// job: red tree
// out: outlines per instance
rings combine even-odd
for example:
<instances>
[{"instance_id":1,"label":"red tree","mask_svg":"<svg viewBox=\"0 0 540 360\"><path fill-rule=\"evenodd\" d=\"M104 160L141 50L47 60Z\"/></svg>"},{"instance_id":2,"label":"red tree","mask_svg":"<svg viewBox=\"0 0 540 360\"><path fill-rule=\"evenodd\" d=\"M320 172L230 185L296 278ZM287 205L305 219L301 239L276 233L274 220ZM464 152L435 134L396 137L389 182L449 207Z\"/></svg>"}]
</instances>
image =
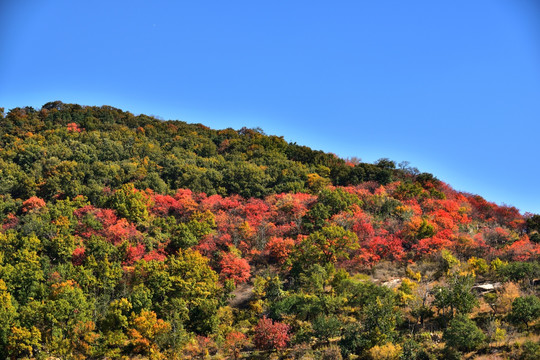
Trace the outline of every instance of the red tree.
<instances>
[{"instance_id":1,"label":"red tree","mask_svg":"<svg viewBox=\"0 0 540 360\"><path fill-rule=\"evenodd\" d=\"M287 346L289 339L289 325L278 322L275 322L263 316L256 325L254 337L254 345L261 350L277 350L285 348Z\"/></svg>"},{"instance_id":2,"label":"red tree","mask_svg":"<svg viewBox=\"0 0 540 360\"><path fill-rule=\"evenodd\" d=\"M225 253L220 263L221 269L221 275L226 279L231 279L236 283L234 284L245 282L250 278L250 266L247 260L243 259L232 253Z\"/></svg>"},{"instance_id":3,"label":"red tree","mask_svg":"<svg viewBox=\"0 0 540 360\"><path fill-rule=\"evenodd\" d=\"M45 201L43 199L33 196L23 202L23 205L22 210L24 213L29 212L34 210L38 210L46 205Z\"/></svg>"},{"instance_id":4,"label":"red tree","mask_svg":"<svg viewBox=\"0 0 540 360\"><path fill-rule=\"evenodd\" d=\"M284 238L272 237L266 246L270 257L275 261L281 264L285 262L289 256L293 249L295 244L294 240L289 238L283 239Z\"/></svg>"},{"instance_id":5,"label":"red tree","mask_svg":"<svg viewBox=\"0 0 540 360\"><path fill-rule=\"evenodd\" d=\"M226 353L230 354L236 360L240 358L240 353L243 348L249 344L249 340L247 338L243 333L237 331L233 331L226 335L225 341L223 345L225 349Z\"/></svg>"}]
</instances>

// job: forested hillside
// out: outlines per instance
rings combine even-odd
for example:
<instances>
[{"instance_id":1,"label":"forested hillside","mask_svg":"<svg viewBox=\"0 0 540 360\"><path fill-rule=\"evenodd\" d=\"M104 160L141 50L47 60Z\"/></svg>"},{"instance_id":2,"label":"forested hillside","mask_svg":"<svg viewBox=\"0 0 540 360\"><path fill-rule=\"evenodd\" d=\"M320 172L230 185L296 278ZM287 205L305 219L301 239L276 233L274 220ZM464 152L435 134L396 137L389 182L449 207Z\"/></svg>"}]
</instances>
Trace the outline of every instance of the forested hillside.
<instances>
[{"instance_id":1,"label":"forested hillside","mask_svg":"<svg viewBox=\"0 0 540 360\"><path fill-rule=\"evenodd\" d=\"M270 136L257 129L213 130L199 124L160 120L111 108L58 103L47 103L40 109L16 108L0 115L0 358L147 359L448 359L465 357L540 359L540 280L540 215L522 214L513 207L496 205L476 195L456 191L432 175L384 158L373 164L349 160Z\"/></svg>"}]
</instances>

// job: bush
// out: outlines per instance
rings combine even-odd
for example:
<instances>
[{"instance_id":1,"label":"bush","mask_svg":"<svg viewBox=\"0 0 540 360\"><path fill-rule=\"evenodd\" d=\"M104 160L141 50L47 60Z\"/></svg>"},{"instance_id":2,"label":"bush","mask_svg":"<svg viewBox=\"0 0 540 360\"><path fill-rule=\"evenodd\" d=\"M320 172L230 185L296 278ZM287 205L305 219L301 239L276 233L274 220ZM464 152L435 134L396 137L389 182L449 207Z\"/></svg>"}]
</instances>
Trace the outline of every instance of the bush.
<instances>
[{"instance_id":1,"label":"bush","mask_svg":"<svg viewBox=\"0 0 540 360\"><path fill-rule=\"evenodd\" d=\"M471 351L475 350L485 341L486 337L473 321L463 315L459 315L450 321L449 325L443 334L443 339L446 343L446 346L461 351Z\"/></svg>"},{"instance_id":2,"label":"bush","mask_svg":"<svg viewBox=\"0 0 540 360\"><path fill-rule=\"evenodd\" d=\"M285 348L289 341L289 326L285 324L277 322L274 322L270 319L263 317L258 323L255 329L254 343L257 348L261 350L277 350Z\"/></svg>"},{"instance_id":3,"label":"bush","mask_svg":"<svg viewBox=\"0 0 540 360\"><path fill-rule=\"evenodd\" d=\"M320 352L321 356L320 359L323 360L342 360L343 358L341 354L341 351L339 347L334 345L333 345L326 347L322 348Z\"/></svg>"},{"instance_id":4,"label":"bush","mask_svg":"<svg viewBox=\"0 0 540 360\"><path fill-rule=\"evenodd\" d=\"M521 348L521 352L519 356L519 360L535 360L540 359L540 344L531 341L527 341L522 344Z\"/></svg>"},{"instance_id":5,"label":"bush","mask_svg":"<svg viewBox=\"0 0 540 360\"><path fill-rule=\"evenodd\" d=\"M529 324L540 317L540 299L533 295L529 296L516 298L512 303L512 308L511 312L509 316L510 321L516 324L524 323L528 330Z\"/></svg>"},{"instance_id":6,"label":"bush","mask_svg":"<svg viewBox=\"0 0 540 360\"><path fill-rule=\"evenodd\" d=\"M383 345L377 345L370 349L369 352L370 358L373 360L398 360L402 352L402 347L399 345L395 345L391 343L387 343Z\"/></svg>"}]
</instances>

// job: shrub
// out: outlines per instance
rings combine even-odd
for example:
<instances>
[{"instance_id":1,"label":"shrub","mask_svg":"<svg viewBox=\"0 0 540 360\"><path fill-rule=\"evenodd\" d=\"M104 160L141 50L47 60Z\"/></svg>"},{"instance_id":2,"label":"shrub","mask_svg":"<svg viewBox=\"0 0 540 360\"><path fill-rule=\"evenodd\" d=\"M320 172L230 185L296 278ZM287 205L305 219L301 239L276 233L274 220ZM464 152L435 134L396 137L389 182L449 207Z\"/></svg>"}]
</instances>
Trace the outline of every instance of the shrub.
<instances>
[{"instance_id":1,"label":"shrub","mask_svg":"<svg viewBox=\"0 0 540 360\"><path fill-rule=\"evenodd\" d=\"M289 341L289 325L273 321L265 317L263 317L258 323L255 329L254 344L259 350L277 350L285 348Z\"/></svg>"},{"instance_id":2,"label":"shrub","mask_svg":"<svg viewBox=\"0 0 540 360\"><path fill-rule=\"evenodd\" d=\"M443 334L443 338L446 342L446 346L461 351L472 351L477 349L484 341L486 337L473 321L463 315L458 315L448 323L449 325Z\"/></svg>"}]
</instances>

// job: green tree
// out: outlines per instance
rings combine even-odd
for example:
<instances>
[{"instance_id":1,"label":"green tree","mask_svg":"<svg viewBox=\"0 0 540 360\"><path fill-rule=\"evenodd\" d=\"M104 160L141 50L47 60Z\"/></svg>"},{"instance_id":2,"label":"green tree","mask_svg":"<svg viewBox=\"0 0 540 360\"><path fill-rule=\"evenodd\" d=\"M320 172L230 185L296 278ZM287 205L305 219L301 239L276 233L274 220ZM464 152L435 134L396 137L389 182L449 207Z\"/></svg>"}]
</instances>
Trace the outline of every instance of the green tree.
<instances>
[{"instance_id":1,"label":"green tree","mask_svg":"<svg viewBox=\"0 0 540 360\"><path fill-rule=\"evenodd\" d=\"M13 325L17 315L16 307L10 293L7 290L5 282L0 278L0 357L4 357L8 355L4 351L8 344L8 335L10 334L11 330L10 330Z\"/></svg>"},{"instance_id":2,"label":"green tree","mask_svg":"<svg viewBox=\"0 0 540 360\"><path fill-rule=\"evenodd\" d=\"M485 341L486 337L484 333L477 326L474 322L464 315L458 315L450 321L448 326L443 333L443 339L446 343L446 346L453 348L459 351L471 351L475 350Z\"/></svg>"},{"instance_id":3,"label":"green tree","mask_svg":"<svg viewBox=\"0 0 540 360\"><path fill-rule=\"evenodd\" d=\"M76 339L73 335L79 325L91 321L94 308L92 302L88 300L80 287L72 279L61 283L53 284L51 288L51 293L49 297L45 302L43 309L44 313L43 315L47 330L46 334L43 334L47 342L51 343L50 348L54 349L54 353L58 355L65 355L71 352L71 351L76 344L70 344L70 339Z\"/></svg>"},{"instance_id":4,"label":"green tree","mask_svg":"<svg viewBox=\"0 0 540 360\"><path fill-rule=\"evenodd\" d=\"M399 314L396 310L395 299L391 296L385 296L383 297L377 297L374 301L367 304L363 309L360 323L355 323L347 325L344 330L343 335L339 342L344 357L354 354L367 356L366 351L378 345L383 345L394 340L397 336L396 326L399 319Z\"/></svg>"},{"instance_id":5,"label":"green tree","mask_svg":"<svg viewBox=\"0 0 540 360\"><path fill-rule=\"evenodd\" d=\"M521 348L521 352L519 356L519 360L536 360L540 358L540 344L532 341L531 340L527 340L522 344Z\"/></svg>"},{"instance_id":6,"label":"green tree","mask_svg":"<svg viewBox=\"0 0 540 360\"><path fill-rule=\"evenodd\" d=\"M529 327L529 324L539 318L540 318L540 299L533 295L522 297L516 298L512 303L512 309L509 315L509 319L516 324L524 323L528 331Z\"/></svg>"},{"instance_id":7,"label":"green tree","mask_svg":"<svg viewBox=\"0 0 540 360\"><path fill-rule=\"evenodd\" d=\"M189 249L184 250L180 249L176 256L169 256L165 262L151 261L147 262L143 261L137 263L135 270L135 286L144 285L152 295L152 303L157 314L167 320L174 318L189 319L185 324L186 328L199 334L208 334L212 332L217 324L217 311L223 294L218 282L218 274L208 266L208 259L204 257L197 251Z\"/></svg>"},{"instance_id":8,"label":"green tree","mask_svg":"<svg viewBox=\"0 0 540 360\"><path fill-rule=\"evenodd\" d=\"M327 343L331 340L329 339L339 336L341 331L342 323L336 316L327 316L321 315L316 317L312 323L315 337L316 337L322 342Z\"/></svg>"},{"instance_id":9,"label":"green tree","mask_svg":"<svg viewBox=\"0 0 540 360\"><path fill-rule=\"evenodd\" d=\"M474 284L474 278L470 275L454 275L449 280L447 286L436 286L431 290L434 297L433 303L437 308L443 312L443 316L449 315L448 316L453 317L455 313L462 314L470 313L474 307L478 305L478 300L472 291L472 287Z\"/></svg>"},{"instance_id":10,"label":"green tree","mask_svg":"<svg viewBox=\"0 0 540 360\"><path fill-rule=\"evenodd\" d=\"M319 231L314 232L305 240L301 244L303 256L305 256L307 261L311 262L326 263L332 263L349 258L349 254L354 250L359 248L358 239L356 234L339 226L332 225L323 228Z\"/></svg>"},{"instance_id":11,"label":"green tree","mask_svg":"<svg viewBox=\"0 0 540 360\"><path fill-rule=\"evenodd\" d=\"M148 209L147 211L148 202L143 194L135 189L133 183L127 183L115 192L109 200L108 204L111 208L115 209L118 214L132 222L137 223L145 221L148 217Z\"/></svg>"}]
</instances>

